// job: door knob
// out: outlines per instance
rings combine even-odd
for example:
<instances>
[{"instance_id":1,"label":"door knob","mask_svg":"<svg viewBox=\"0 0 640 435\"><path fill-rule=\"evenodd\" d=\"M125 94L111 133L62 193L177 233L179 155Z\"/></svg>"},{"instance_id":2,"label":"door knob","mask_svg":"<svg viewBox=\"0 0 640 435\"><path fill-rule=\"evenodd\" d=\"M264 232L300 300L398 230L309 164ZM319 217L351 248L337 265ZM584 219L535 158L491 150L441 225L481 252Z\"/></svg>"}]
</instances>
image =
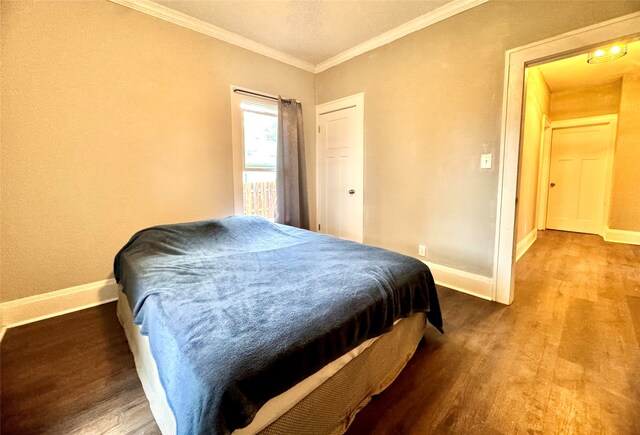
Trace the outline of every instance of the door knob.
<instances>
[{"instance_id":1,"label":"door knob","mask_svg":"<svg viewBox=\"0 0 640 435\"><path fill-rule=\"evenodd\" d=\"M555 182L551 182L550 185L550 187L553 187L557 184Z\"/></svg>"},{"instance_id":2,"label":"door knob","mask_svg":"<svg viewBox=\"0 0 640 435\"><path fill-rule=\"evenodd\" d=\"M351 195L353 195L355 192L355 190L353 189L351 189L347 192Z\"/></svg>"}]
</instances>

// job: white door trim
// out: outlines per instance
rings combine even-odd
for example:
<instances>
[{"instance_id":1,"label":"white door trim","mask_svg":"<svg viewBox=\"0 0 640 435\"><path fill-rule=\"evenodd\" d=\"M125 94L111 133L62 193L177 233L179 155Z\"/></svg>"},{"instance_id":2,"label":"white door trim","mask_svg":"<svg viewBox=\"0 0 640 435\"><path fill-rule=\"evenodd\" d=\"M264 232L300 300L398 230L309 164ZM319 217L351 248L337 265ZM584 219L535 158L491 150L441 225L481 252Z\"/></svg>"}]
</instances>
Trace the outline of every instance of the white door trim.
<instances>
[{"instance_id":1,"label":"white door trim","mask_svg":"<svg viewBox=\"0 0 640 435\"><path fill-rule=\"evenodd\" d=\"M597 125L607 125L609 128L609 143L607 149L605 183L605 194L603 212L599 233L603 238L607 232L609 219L613 172L613 167L618 115L616 114L605 115L554 121L551 122L551 130L584 126ZM550 167L551 152L549 148L548 160L546 163L547 168ZM549 172L547 175L546 183L543 185L545 190L548 183ZM544 203L544 209L546 210L548 204ZM545 195L545 200L548 201L548 195Z\"/></svg>"},{"instance_id":2,"label":"white door trim","mask_svg":"<svg viewBox=\"0 0 640 435\"><path fill-rule=\"evenodd\" d=\"M547 116L543 114L542 127L542 136L540 150L540 158L537 193L536 212L536 230L542 230L546 229L546 220L548 196L548 191L547 187L549 182L550 158L552 131L551 122Z\"/></svg>"},{"instance_id":3,"label":"white door trim","mask_svg":"<svg viewBox=\"0 0 640 435\"><path fill-rule=\"evenodd\" d=\"M316 116L343 109L355 106L358 106L363 113L364 107L364 93L359 93L349 96L345 97L335 100L317 105L316 106Z\"/></svg>"},{"instance_id":4,"label":"white door trim","mask_svg":"<svg viewBox=\"0 0 640 435\"><path fill-rule=\"evenodd\" d=\"M364 115L364 93L359 93L353 95L325 103L316 105L316 134L319 135L320 117L323 114L354 107L356 112L357 122L359 127L357 136L362 154L362 171L360 175L361 179L362 193L359 197L361 202L362 215L363 217L361 224L360 237L358 241L362 243L364 239L364 197L366 194L366 187L364 182L365 164ZM319 170L322 159L319 141L316 141L316 180L317 192L316 199L317 221L318 225L326 228L324 204L324 199L323 186L321 178L325 172Z\"/></svg>"},{"instance_id":5,"label":"white door trim","mask_svg":"<svg viewBox=\"0 0 640 435\"><path fill-rule=\"evenodd\" d=\"M589 117L568 119L562 120L551 121L551 128L555 129L594 125L601 125L613 123L617 122L618 114L607 114L609 115L604 115Z\"/></svg>"},{"instance_id":6,"label":"white door trim","mask_svg":"<svg viewBox=\"0 0 640 435\"><path fill-rule=\"evenodd\" d=\"M518 164L522 123L522 109L524 85L524 71L526 66L578 53L610 41L631 37L639 33L640 25L640 13L633 13L507 51L505 57L505 74L499 168L499 174L494 265L495 288L494 293L494 300L506 304L513 303L515 276L515 236L516 200L518 176Z\"/></svg>"}]
</instances>

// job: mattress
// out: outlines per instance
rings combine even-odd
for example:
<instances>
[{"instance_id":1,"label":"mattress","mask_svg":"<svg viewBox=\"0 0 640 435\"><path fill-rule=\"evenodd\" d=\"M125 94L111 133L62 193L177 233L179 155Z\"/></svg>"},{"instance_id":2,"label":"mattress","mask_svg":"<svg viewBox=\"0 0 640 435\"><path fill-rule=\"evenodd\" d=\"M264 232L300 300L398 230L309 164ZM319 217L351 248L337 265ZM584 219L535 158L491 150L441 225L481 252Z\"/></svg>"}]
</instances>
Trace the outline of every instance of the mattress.
<instances>
[{"instance_id":1,"label":"mattress","mask_svg":"<svg viewBox=\"0 0 640 435\"><path fill-rule=\"evenodd\" d=\"M114 262L114 272L142 334L147 336L162 385L176 421L177 432L185 434L227 434L252 423L257 413L268 401L290 389L369 340L391 331L398 320L422 311L433 326L443 329L435 285L427 266L417 259L381 249L273 223L258 217L234 216L228 218L153 227L137 232L118 254Z\"/></svg>"},{"instance_id":2,"label":"mattress","mask_svg":"<svg viewBox=\"0 0 640 435\"><path fill-rule=\"evenodd\" d=\"M411 317L398 320L391 331L381 336L368 340L286 391L268 401L262 406L249 426L234 431L234 435L255 434L281 434L285 433L308 434L340 434L345 432L358 411L364 407L374 395L378 394L394 381L414 353L423 335L426 324L425 313L415 313ZM140 327L134 323L127 298L120 290L118 300L118 317L123 327L136 364L136 368L156 422L164 435L176 434L176 422L160 380L157 366L150 349L148 337L140 333Z\"/></svg>"}]
</instances>

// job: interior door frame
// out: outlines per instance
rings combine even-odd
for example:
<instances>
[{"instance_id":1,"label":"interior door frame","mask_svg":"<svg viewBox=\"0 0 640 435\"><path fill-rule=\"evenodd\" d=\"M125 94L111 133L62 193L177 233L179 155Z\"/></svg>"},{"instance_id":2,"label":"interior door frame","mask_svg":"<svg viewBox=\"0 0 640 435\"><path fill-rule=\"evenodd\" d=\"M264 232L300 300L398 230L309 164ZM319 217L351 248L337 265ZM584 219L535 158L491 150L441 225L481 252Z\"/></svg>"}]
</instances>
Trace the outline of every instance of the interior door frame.
<instances>
[{"instance_id":1,"label":"interior door frame","mask_svg":"<svg viewBox=\"0 0 640 435\"><path fill-rule=\"evenodd\" d=\"M355 107L357 125L359 126L357 134L357 147L360 163L360 170L356 177L362 187L362 191L358 203L361 217L356 240L362 243L364 240L364 200L366 192L364 176L365 164L364 98L366 94L362 93L358 93L353 95L317 105L316 110L316 188L317 193L316 198L317 222L318 226L315 230L322 233L322 228L326 228L324 180L323 161L320 161L323 157L321 146L319 138L320 132L320 116L328 113Z\"/></svg>"},{"instance_id":2,"label":"interior door frame","mask_svg":"<svg viewBox=\"0 0 640 435\"><path fill-rule=\"evenodd\" d=\"M536 210L536 230L542 230L546 229L546 220L548 197L548 189L550 165L552 130L551 122L548 116L544 113L542 123L542 136L540 148L540 157L537 193Z\"/></svg>"},{"instance_id":3,"label":"interior door frame","mask_svg":"<svg viewBox=\"0 0 640 435\"><path fill-rule=\"evenodd\" d=\"M499 175L497 201L496 226L494 257L494 279L493 299L499 303L512 304L514 296L515 274L515 245L516 199L518 183L518 165L521 143L524 85L524 73L526 67L566 57L584 52L609 42L634 39L639 33L640 25L640 12L627 15L563 34L507 51L505 55L505 63L502 124L498 171Z\"/></svg>"},{"instance_id":4,"label":"interior door frame","mask_svg":"<svg viewBox=\"0 0 640 435\"><path fill-rule=\"evenodd\" d=\"M556 121L552 121L549 129L551 133L548 144L545 143L544 155L544 159L541 163L544 168L539 179L539 187L538 198L543 198L544 204L539 205L544 211L544 216L542 216L543 228L538 229L546 229L546 213L548 205L548 189L550 173L551 149L551 140L554 130L576 127L603 125L609 126L609 142L607 146L605 184L605 194L603 210L600 227L598 235L604 237L607 231L610 211L615 144L616 142L618 114L608 114L599 116L576 118Z\"/></svg>"}]
</instances>

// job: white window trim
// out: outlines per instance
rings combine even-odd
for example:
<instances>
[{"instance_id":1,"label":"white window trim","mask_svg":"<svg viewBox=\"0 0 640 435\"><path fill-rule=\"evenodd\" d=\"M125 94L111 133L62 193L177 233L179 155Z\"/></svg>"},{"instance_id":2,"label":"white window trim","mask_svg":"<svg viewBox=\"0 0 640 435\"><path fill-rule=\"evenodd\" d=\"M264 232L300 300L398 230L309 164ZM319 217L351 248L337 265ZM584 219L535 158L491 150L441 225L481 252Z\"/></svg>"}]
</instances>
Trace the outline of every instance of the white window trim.
<instances>
[{"instance_id":1,"label":"white window trim","mask_svg":"<svg viewBox=\"0 0 640 435\"><path fill-rule=\"evenodd\" d=\"M257 91L242 87L232 85L230 90L231 96L232 142L234 201L234 213L237 215L244 215L243 190L243 173L245 170L257 171L274 172L274 170L267 168L245 168L243 142L243 111L240 107L241 101L250 101L257 105L265 107L265 114L273 114L273 107L276 106L276 117L277 115L277 102L272 104L261 98L251 96L234 92L236 88L271 96L261 91Z\"/></svg>"}]
</instances>

